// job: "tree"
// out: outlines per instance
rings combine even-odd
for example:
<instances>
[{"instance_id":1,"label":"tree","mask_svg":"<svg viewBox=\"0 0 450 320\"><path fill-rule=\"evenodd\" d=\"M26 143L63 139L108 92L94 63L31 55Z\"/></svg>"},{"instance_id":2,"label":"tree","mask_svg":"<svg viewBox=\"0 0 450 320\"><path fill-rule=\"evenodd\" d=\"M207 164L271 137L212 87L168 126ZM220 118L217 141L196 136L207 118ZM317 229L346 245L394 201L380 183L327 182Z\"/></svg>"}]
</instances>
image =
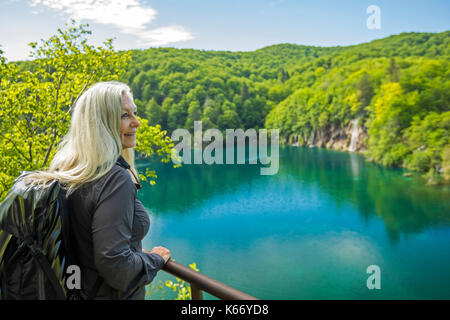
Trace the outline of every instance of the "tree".
<instances>
[{"instance_id":1,"label":"tree","mask_svg":"<svg viewBox=\"0 0 450 320\"><path fill-rule=\"evenodd\" d=\"M281 82L282 83L283 83L290 79L289 74L290 73L286 72L282 67L279 72L280 72L279 77L279 78Z\"/></svg>"},{"instance_id":2,"label":"tree","mask_svg":"<svg viewBox=\"0 0 450 320\"><path fill-rule=\"evenodd\" d=\"M202 116L202 110L197 100L191 102L188 109L188 113L185 125L185 127L193 132L194 126L194 121L200 121Z\"/></svg>"},{"instance_id":3,"label":"tree","mask_svg":"<svg viewBox=\"0 0 450 320\"><path fill-rule=\"evenodd\" d=\"M218 117L216 114L215 110L210 106L208 106L204 109L201 120L202 122L202 126L203 130L206 130L212 128L217 128L216 121Z\"/></svg>"},{"instance_id":4,"label":"tree","mask_svg":"<svg viewBox=\"0 0 450 320\"><path fill-rule=\"evenodd\" d=\"M147 158L153 157L156 155L160 157L162 163L166 163L170 161L174 155L174 143L167 134L167 132L162 130L160 125L150 126L146 119L139 118L140 126L136 136L136 145L135 150L140 154ZM144 174L139 173L139 177L144 181L148 181L150 178L150 184L154 186L157 175L155 171L147 168ZM180 167L182 164L177 164L173 167Z\"/></svg>"},{"instance_id":5,"label":"tree","mask_svg":"<svg viewBox=\"0 0 450 320\"><path fill-rule=\"evenodd\" d=\"M218 116L217 120L217 124L220 130L224 131L226 129L239 128L240 126L240 120L238 115L236 112L236 107L229 102L227 101L223 106L222 110L224 110L222 114Z\"/></svg>"},{"instance_id":6,"label":"tree","mask_svg":"<svg viewBox=\"0 0 450 320\"><path fill-rule=\"evenodd\" d=\"M374 94L374 90L372 81L368 74L364 73L361 79L357 84L357 94L358 100L360 103L360 110L362 110L368 105L369 105Z\"/></svg>"},{"instance_id":7,"label":"tree","mask_svg":"<svg viewBox=\"0 0 450 320\"><path fill-rule=\"evenodd\" d=\"M407 164L407 168L412 170L425 172L433 169L437 171L441 171L441 166L444 161L443 157L444 155L443 151L445 147L448 147L450 143L450 138L448 134L450 131L450 111L440 114L432 112L423 119L420 119L417 115L413 120L411 126L406 130L404 135L406 138L412 154L408 160Z\"/></svg>"},{"instance_id":8,"label":"tree","mask_svg":"<svg viewBox=\"0 0 450 320\"><path fill-rule=\"evenodd\" d=\"M145 108L145 116L147 120L148 118L149 124L154 126L159 124L160 126L164 121L164 113L162 109L153 97L147 104Z\"/></svg>"},{"instance_id":9,"label":"tree","mask_svg":"<svg viewBox=\"0 0 450 320\"><path fill-rule=\"evenodd\" d=\"M395 60L395 58L391 58L390 61L390 63L388 69L388 74L391 82L398 82L399 80L399 67Z\"/></svg>"},{"instance_id":10,"label":"tree","mask_svg":"<svg viewBox=\"0 0 450 320\"><path fill-rule=\"evenodd\" d=\"M182 128L184 126L186 117L185 118L185 113L182 107L178 102L177 104L173 104L168 111L168 116L167 120L168 128L169 133L178 128Z\"/></svg>"},{"instance_id":11,"label":"tree","mask_svg":"<svg viewBox=\"0 0 450 320\"><path fill-rule=\"evenodd\" d=\"M280 84L274 84L268 91L268 95L267 93L268 99L269 99L277 103L281 102L283 100L288 97L291 92L290 92L289 88Z\"/></svg>"},{"instance_id":12,"label":"tree","mask_svg":"<svg viewBox=\"0 0 450 320\"><path fill-rule=\"evenodd\" d=\"M368 139L369 148L368 153L371 158L385 165L390 165L399 166L403 164L403 159L409 152L405 143L406 141L403 136L405 129L409 127L413 115L417 113L418 102L419 98L417 92L412 92L406 93L399 83L390 82L383 85L375 101L373 114L368 126L369 140Z\"/></svg>"},{"instance_id":13,"label":"tree","mask_svg":"<svg viewBox=\"0 0 450 320\"><path fill-rule=\"evenodd\" d=\"M161 108L163 114L162 119L163 119L161 125L162 129L167 130L168 130L168 116L169 112L173 105L175 103L173 99L169 97L166 97L162 103Z\"/></svg>"},{"instance_id":14,"label":"tree","mask_svg":"<svg viewBox=\"0 0 450 320\"><path fill-rule=\"evenodd\" d=\"M241 103L244 103L249 97L248 87L246 83L244 82L242 83L241 96Z\"/></svg>"}]
</instances>

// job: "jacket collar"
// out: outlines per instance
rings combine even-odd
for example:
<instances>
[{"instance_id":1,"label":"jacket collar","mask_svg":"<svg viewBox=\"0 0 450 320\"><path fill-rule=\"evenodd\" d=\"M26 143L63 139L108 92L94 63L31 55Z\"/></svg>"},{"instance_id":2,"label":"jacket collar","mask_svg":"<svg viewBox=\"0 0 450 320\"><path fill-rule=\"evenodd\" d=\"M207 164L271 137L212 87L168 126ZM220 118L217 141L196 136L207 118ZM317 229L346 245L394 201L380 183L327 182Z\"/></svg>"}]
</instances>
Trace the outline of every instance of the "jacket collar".
<instances>
[{"instance_id":1,"label":"jacket collar","mask_svg":"<svg viewBox=\"0 0 450 320\"><path fill-rule=\"evenodd\" d=\"M131 169L131 167L122 156L119 156L119 157L115 163L122 167L126 169L127 170ZM135 185L137 189L138 190L142 188L142 186L139 181L138 183L135 183ZM133 175L138 182L137 178L133 172L133 171L130 170L130 171Z\"/></svg>"},{"instance_id":2,"label":"jacket collar","mask_svg":"<svg viewBox=\"0 0 450 320\"><path fill-rule=\"evenodd\" d=\"M122 156L119 156L118 160L117 158L116 164L117 164L122 167L126 169L130 169L131 168L130 166Z\"/></svg>"}]
</instances>

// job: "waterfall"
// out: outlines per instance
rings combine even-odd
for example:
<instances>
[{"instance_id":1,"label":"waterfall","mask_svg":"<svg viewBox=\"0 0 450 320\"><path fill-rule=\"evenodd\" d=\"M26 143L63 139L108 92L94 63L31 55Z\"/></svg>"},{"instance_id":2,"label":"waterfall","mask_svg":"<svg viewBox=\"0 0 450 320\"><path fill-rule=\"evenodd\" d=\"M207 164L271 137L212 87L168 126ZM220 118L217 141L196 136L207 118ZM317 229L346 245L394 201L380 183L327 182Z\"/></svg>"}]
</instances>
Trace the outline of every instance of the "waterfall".
<instances>
[{"instance_id":1,"label":"waterfall","mask_svg":"<svg viewBox=\"0 0 450 320\"><path fill-rule=\"evenodd\" d=\"M311 138L309 147L312 148L314 147L314 143L315 133L313 129L311 132Z\"/></svg>"},{"instance_id":2,"label":"waterfall","mask_svg":"<svg viewBox=\"0 0 450 320\"><path fill-rule=\"evenodd\" d=\"M299 142L298 135L294 135L293 138L292 142L292 146L299 146Z\"/></svg>"},{"instance_id":3,"label":"waterfall","mask_svg":"<svg viewBox=\"0 0 450 320\"><path fill-rule=\"evenodd\" d=\"M351 139L349 149L350 152L355 152L356 150L358 135L358 119L351 120L352 124Z\"/></svg>"}]
</instances>

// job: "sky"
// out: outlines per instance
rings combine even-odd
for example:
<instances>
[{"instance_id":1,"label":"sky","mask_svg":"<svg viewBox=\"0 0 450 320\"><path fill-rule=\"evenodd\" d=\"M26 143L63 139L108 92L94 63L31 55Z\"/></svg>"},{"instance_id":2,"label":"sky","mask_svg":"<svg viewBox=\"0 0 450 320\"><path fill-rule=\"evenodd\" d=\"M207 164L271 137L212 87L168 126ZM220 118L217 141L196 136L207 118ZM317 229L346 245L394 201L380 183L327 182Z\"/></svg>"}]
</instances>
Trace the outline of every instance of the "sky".
<instances>
[{"instance_id":1,"label":"sky","mask_svg":"<svg viewBox=\"0 0 450 320\"><path fill-rule=\"evenodd\" d=\"M269 45L285 43L320 46L353 45L405 32L439 32L450 30L450 0L444 0L296 0L0 0L0 45L8 61L24 60L29 59L30 48L28 43L50 38L72 18L83 24L88 23L92 34L89 38L89 44L99 45L108 38L114 38L114 48L120 50L162 47L189 48L211 50L252 51Z\"/></svg>"}]
</instances>

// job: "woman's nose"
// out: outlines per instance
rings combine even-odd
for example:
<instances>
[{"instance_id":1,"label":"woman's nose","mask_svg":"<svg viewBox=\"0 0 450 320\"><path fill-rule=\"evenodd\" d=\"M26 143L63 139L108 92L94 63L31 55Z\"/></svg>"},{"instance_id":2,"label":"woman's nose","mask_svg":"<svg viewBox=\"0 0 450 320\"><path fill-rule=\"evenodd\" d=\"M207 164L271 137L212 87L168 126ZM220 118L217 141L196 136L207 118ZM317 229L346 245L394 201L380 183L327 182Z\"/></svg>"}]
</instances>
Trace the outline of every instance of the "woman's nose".
<instances>
[{"instance_id":1,"label":"woman's nose","mask_svg":"<svg viewBox=\"0 0 450 320\"><path fill-rule=\"evenodd\" d=\"M140 125L140 124L139 120L138 120L136 115L133 116L132 126L135 127L139 127Z\"/></svg>"}]
</instances>

